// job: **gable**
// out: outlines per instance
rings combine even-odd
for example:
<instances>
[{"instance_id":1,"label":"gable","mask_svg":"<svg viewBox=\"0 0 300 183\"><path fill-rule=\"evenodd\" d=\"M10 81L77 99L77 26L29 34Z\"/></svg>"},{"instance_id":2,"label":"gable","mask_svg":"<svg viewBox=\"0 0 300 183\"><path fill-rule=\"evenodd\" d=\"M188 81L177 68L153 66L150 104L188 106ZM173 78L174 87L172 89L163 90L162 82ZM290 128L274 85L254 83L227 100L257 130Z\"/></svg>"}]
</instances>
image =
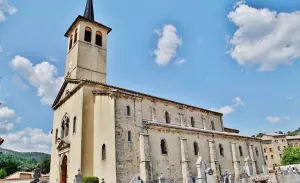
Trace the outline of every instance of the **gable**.
<instances>
[{"instance_id":1,"label":"gable","mask_svg":"<svg viewBox=\"0 0 300 183\"><path fill-rule=\"evenodd\" d=\"M58 145L57 148L60 152L62 150L70 147L70 144L66 142L63 140L61 140Z\"/></svg>"},{"instance_id":2,"label":"gable","mask_svg":"<svg viewBox=\"0 0 300 183\"><path fill-rule=\"evenodd\" d=\"M70 92L74 90L75 87L76 89L76 86L81 82L77 80L75 81L66 79L61 87L60 91L59 91L55 100L52 106L52 108L63 99L70 94Z\"/></svg>"}]
</instances>

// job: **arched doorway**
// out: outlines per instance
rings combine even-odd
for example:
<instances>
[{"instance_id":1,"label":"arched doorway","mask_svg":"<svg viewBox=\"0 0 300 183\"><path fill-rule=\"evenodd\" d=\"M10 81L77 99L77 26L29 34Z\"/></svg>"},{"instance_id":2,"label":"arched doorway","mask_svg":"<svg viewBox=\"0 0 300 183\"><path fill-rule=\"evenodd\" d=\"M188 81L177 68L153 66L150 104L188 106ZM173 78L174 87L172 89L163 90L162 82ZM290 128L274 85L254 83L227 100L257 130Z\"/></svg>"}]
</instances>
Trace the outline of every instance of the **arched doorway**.
<instances>
[{"instance_id":1,"label":"arched doorway","mask_svg":"<svg viewBox=\"0 0 300 183\"><path fill-rule=\"evenodd\" d=\"M67 183L67 156L64 156L63 161L62 159L61 170L61 183Z\"/></svg>"}]
</instances>

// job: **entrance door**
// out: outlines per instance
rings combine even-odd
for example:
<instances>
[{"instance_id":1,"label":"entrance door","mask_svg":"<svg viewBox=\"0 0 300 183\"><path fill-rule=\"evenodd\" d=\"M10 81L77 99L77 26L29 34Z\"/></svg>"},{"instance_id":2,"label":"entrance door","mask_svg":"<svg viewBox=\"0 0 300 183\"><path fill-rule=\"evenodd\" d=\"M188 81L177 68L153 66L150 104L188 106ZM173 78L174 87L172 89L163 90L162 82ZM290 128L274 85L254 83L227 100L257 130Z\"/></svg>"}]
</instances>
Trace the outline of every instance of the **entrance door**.
<instances>
[{"instance_id":1,"label":"entrance door","mask_svg":"<svg viewBox=\"0 0 300 183\"><path fill-rule=\"evenodd\" d=\"M61 183L67 183L67 156L64 156L61 166Z\"/></svg>"}]
</instances>

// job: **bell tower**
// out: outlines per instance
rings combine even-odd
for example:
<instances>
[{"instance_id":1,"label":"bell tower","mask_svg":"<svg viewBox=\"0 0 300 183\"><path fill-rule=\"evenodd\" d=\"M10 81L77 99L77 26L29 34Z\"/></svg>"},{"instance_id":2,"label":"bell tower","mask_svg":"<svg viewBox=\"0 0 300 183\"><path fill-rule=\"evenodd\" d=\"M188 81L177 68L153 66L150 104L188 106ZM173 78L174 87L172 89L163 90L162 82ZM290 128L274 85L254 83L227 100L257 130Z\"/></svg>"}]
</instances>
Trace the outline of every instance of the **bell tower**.
<instances>
[{"instance_id":1,"label":"bell tower","mask_svg":"<svg viewBox=\"0 0 300 183\"><path fill-rule=\"evenodd\" d=\"M107 37L109 33L112 29L102 24L95 21L94 19L93 0L87 0L84 16L79 15L64 35L68 38L68 45L66 63L65 77L73 79L91 80L103 83L106 83L106 75L107 41Z\"/></svg>"}]
</instances>

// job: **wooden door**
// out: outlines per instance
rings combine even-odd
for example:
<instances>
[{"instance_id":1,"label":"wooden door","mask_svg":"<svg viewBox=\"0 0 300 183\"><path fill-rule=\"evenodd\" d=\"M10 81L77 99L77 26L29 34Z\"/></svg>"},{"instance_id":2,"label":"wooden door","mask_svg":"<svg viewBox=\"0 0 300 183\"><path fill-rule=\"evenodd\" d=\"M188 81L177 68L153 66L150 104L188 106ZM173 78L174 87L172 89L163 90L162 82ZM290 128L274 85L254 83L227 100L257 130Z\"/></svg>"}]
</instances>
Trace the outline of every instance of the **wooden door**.
<instances>
[{"instance_id":1,"label":"wooden door","mask_svg":"<svg viewBox=\"0 0 300 183\"><path fill-rule=\"evenodd\" d=\"M61 183L67 183L67 157L66 155L63 159L61 167Z\"/></svg>"}]
</instances>

